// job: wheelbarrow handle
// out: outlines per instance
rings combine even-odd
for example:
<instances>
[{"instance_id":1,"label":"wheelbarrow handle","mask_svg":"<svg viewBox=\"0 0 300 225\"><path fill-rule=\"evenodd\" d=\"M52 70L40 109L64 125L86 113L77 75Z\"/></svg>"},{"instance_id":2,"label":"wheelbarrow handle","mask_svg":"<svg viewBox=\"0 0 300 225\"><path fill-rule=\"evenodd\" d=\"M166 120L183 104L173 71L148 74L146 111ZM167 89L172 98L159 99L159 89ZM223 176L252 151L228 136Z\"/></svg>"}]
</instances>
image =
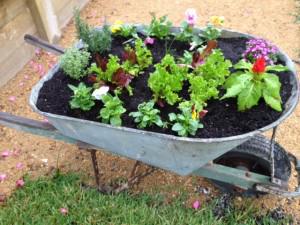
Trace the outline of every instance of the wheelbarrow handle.
<instances>
[{"instance_id":1,"label":"wheelbarrow handle","mask_svg":"<svg viewBox=\"0 0 300 225\"><path fill-rule=\"evenodd\" d=\"M53 53L57 55L60 55L64 53L64 48L61 47L57 45L51 44L50 43L35 36L29 34L25 34L24 37L25 42L26 42L34 46L41 48L45 50Z\"/></svg>"}]
</instances>

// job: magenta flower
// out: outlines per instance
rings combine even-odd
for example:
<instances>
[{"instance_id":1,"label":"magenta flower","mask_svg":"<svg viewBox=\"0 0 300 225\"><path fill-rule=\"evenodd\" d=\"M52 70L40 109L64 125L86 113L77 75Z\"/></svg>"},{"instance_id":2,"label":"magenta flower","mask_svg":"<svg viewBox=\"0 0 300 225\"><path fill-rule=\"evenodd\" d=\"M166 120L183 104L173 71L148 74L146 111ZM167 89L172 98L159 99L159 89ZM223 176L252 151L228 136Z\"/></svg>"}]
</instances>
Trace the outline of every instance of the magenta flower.
<instances>
[{"instance_id":1,"label":"magenta flower","mask_svg":"<svg viewBox=\"0 0 300 225\"><path fill-rule=\"evenodd\" d=\"M3 173L4 174L0 174L0 182L3 182L7 177L7 175Z\"/></svg>"},{"instance_id":2,"label":"magenta flower","mask_svg":"<svg viewBox=\"0 0 300 225\"><path fill-rule=\"evenodd\" d=\"M197 199L193 204L193 208L196 209L198 209L200 207L200 203Z\"/></svg>"},{"instance_id":3,"label":"magenta flower","mask_svg":"<svg viewBox=\"0 0 300 225\"><path fill-rule=\"evenodd\" d=\"M195 9L191 8L190 8L186 10L185 14L186 18L186 22L191 26L194 26L196 24L198 17Z\"/></svg>"},{"instance_id":4,"label":"magenta flower","mask_svg":"<svg viewBox=\"0 0 300 225\"><path fill-rule=\"evenodd\" d=\"M20 162L16 164L16 168L18 169L22 169L24 166L24 164Z\"/></svg>"},{"instance_id":5,"label":"magenta flower","mask_svg":"<svg viewBox=\"0 0 300 225\"><path fill-rule=\"evenodd\" d=\"M144 40L144 44L147 45L148 44L153 45L155 40L154 38L148 37Z\"/></svg>"},{"instance_id":6,"label":"magenta flower","mask_svg":"<svg viewBox=\"0 0 300 225\"><path fill-rule=\"evenodd\" d=\"M30 78L28 77L30 76L26 75L23 77L27 80Z\"/></svg>"},{"instance_id":7,"label":"magenta flower","mask_svg":"<svg viewBox=\"0 0 300 225\"><path fill-rule=\"evenodd\" d=\"M23 179L21 178L17 180L16 183L17 188L19 188L23 187L25 183Z\"/></svg>"},{"instance_id":8,"label":"magenta flower","mask_svg":"<svg viewBox=\"0 0 300 225\"><path fill-rule=\"evenodd\" d=\"M60 208L60 213L63 215L67 215L68 213L68 209L66 208Z\"/></svg>"},{"instance_id":9,"label":"magenta flower","mask_svg":"<svg viewBox=\"0 0 300 225\"><path fill-rule=\"evenodd\" d=\"M2 157L5 158L10 156L11 154L11 152L7 150L4 150L1 154Z\"/></svg>"}]
</instances>

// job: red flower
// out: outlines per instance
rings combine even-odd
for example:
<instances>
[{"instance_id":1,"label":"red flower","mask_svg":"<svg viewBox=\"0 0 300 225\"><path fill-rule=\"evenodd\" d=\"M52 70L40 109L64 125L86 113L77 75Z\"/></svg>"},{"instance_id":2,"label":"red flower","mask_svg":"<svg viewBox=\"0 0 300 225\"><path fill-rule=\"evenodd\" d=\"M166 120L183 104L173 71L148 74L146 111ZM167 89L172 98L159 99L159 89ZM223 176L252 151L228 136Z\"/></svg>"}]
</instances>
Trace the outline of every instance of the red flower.
<instances>
[{"instance_id":1,"label":"red flower","mask_svg":"<svg viewBox=\"0 0 300 225\"><path fill-rule=\"evenodd\" d=\"M265 71L266 66L266 62L264 58L258 58L254 64L253 65L252 71L255 73L264 73Z\"/></svg>"}]
</instances>

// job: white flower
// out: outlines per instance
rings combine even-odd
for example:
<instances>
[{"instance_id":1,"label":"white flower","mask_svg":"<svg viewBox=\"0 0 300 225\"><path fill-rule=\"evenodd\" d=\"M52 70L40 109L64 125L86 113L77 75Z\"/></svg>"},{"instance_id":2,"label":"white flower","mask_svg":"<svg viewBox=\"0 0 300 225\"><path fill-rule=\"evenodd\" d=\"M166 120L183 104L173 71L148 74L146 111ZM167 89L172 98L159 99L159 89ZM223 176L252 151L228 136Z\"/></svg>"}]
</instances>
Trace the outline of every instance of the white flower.
<instances>
[{"instance_id":1,"label":"white flower","mask_svg":"<svg viewBox=\"0 0 300 225\"><path fill-rule=\"evenodd\" d=\"M102 96L106 94L107 94L108 90L109 92L109 87L107 86L102 86L99 88L94 90L92 94L93 97L98 100L101 100Z\"/></svg>"},{"instance_id":2,"label":"white flower","mask_svg":"<svg viewBox=\"0 0 300 225\"><path fill-rule=\"evenodd\" d=\"M191 26L194 26L196 24L197 20L198 17L195 9L191 8L190 8L186 10L185 14L186 18L186 22Z\"/></svg>"}]
</instances>

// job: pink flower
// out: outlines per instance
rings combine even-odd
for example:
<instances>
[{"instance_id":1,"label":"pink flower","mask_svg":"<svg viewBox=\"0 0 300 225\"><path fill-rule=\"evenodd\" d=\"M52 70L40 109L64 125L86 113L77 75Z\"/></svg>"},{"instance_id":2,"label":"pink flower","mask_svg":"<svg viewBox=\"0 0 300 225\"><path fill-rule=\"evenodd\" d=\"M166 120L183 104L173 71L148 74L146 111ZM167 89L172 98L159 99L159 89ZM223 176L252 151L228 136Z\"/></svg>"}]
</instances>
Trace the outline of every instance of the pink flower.
<instances>
[{"instance_id":1,"label":"pink flower","mask_svg":"<svg viewBox=\"0 0 300 225\"><path fill-rule=\"evenodd\" d=\"M193 204L193 208L196 209L198 209L200 207L200 203L197 199Z\"/></svg>"},{"instance_id":2,"label":"pink flower","mask_svg":"<svg viewBox=\"0 0 300 225\"><path fill-rule=\"evenodd\" d=\"M16 168L18 169L22 169L24 167L23 163L20 162L16 164Z\"/></svg>"},{"instance_id":3,"label":"pink flower","mask_svg":"<svg viewBox=\"0 0 300 225\"><path fill-rule=\"evenodd\" d=\"M17 189L18 188L23 187L25 183L23 179L21 178L22 179L18 179L16 182Z\"/></svg>"},{"instance_id":4,"label":"pink flower","mask_svg":"<svg viewBox=\"0 0 300 225\"><path fill-rule=\"evenodd\" d=\"M7 177L7 175L5 174L0 174L0 182L3 182Z\"/></svg>"},{"instance_id":5,"label":"pink flower","mask_svg":"<svg viewBox=\"0 0 300 225\"><path fill-rule=\"evenodd\" d=\"M194 26L196 24L197 20L198 17L195 9L191 8L190 8L186 10L185 14L186 18L186 22L191 26Z\"/></svg>"},{"instance_id":6,"label":"pink flower","mask_svg":"<svg viewBox=\"0 0 300 225\"><path fill-rule=\"evenodd\" d=\"M24 82L20 82L19 85L20 87L24 86Z\"/></svg>"},{"instance_id":7,"label":"pink flower","mask_svg":"<svg viewBox=\"0 0 300 225\"><path fill-rule=\"evenodd\" d=\"M42 50L39 48L38 47L35 51L35 55L38 57L40 57L42 53Z\"/></svg>"},{"instance_id":8,"label":"pink flower","mask_svg":"<svg viewBox=\"0 0 300 225\"><path fill-rule=\"evenodd\" d=\"M66 208L60 208L60 213L64 215L67 215L68 213L68 209Z\"/></svg>"},{"instance_id":9,"label":"pink flower","mask_svg":"<svg viewBox=\"0 0 300 225\"><path fill-rule=\"evenodd\" d=\"M28 77L30 76L26 75L23 77L27 80L30 78Z\"/></svg>"},{"instance_id":10,"label":"pink flower","mask_svg":"<svg viewBox=\"0 0 300 225\"><path fill-rule=\"evenodd\" d=\"M11 152L7 150L4 150L1 154L2 157L5 158L10 156L11 154Z\"/></svg>"},{"instance_id":11,"label":"pink flower","mask_svg":"<svg viewBox=\"0 0 300 225\"><path fill-rule=\"evenodd\" d=\"M11 96L7 99L9 99L9 101L14 102L16 101L16 96Z\"/></svg>"},{"instance_id":12,"label":"pink flower","mask_svg":"<svg viewBox=\"0 0 300 225\"><path fill-rule=\"evenodd\" d=\"M147 44L153 45L155 40L154 38L148 37L144 40L144 44L148 45Z\"/></svg>"}]
</instances>

